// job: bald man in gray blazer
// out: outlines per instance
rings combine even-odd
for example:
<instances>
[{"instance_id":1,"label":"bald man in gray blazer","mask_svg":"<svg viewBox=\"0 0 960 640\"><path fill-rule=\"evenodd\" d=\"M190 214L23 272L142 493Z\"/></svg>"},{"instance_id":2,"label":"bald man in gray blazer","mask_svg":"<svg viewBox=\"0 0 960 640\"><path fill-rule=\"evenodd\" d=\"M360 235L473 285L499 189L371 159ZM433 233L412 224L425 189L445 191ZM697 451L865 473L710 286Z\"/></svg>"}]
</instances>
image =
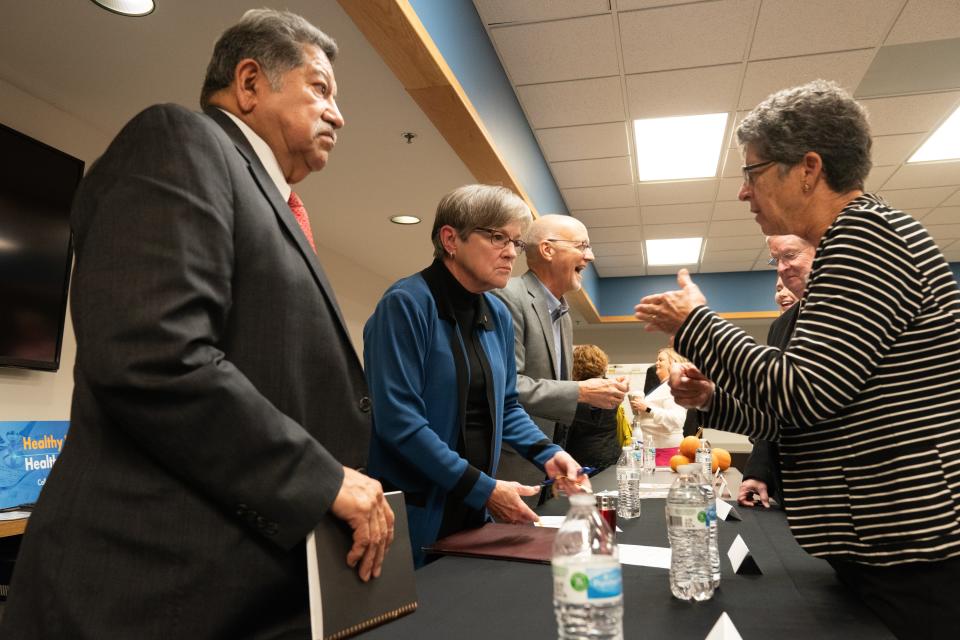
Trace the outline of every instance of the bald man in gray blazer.
<instances>
[{"instance_id":1,"label":"bald man in gray blazer","mask_svg":"<svg viewBox=\"0 0 960 640\"><path fill-rule=\"evenodd\" d=\"M566 427L572 422L579 402L610 410L619 405L628 389L626 380L593 379L576 382L571 380L572 362L572 324L564 294L581 289L583 271L594 259L586 229L580 221L565 215L547 215L539 218L531 225L526 238L528 271L521 277L512 279L505 288L494 292L505 302L514 319L515 354L518 377L517 386L520 402L546 435L563 447ZM542 472L505 445L497 474L497 478L535 485L542 480ZM537 502L535 497L527 501Z\"/></svg>"}]
</instances>

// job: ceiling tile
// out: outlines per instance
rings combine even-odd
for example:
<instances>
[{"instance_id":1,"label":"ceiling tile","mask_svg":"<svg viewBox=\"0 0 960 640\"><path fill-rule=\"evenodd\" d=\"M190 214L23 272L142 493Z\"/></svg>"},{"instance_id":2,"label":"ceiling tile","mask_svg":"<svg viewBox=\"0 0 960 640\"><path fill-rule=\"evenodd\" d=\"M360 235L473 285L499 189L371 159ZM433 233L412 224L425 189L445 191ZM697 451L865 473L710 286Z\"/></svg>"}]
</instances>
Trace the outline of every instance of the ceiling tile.
<instances>
[{"instance_id":1,"label":"ceiling tile","mask_svg":"<svg viewBox=\"0 0 960 640\"><path fill-rule=\"evenodd\" d=\"M758 258L759 248L731 250L712 250L713 245L708 245L703 255L703 262L711 261L712 262L726 262L741 261L750 263L751 267Z\"/></svg>"},{"instance_id":2,"label":"ceiling tile","mask_svg":"<svg viewBox=\"0 0 960 640\"><path fill-rule=\"evenodd\" d=\"M474 4L484 23L490 25L520 21L546 20L573 17L587 15L609 11L610 5L610 0L527 0L520 2L513 0L474 0Z\"/></svg>"},{"instance_id":3,"label":"ceiling tile","mask_svg":"<svg viewBox=\"0 0 960 640\"><path fill-rule=\"evenodd\" d=\"M698 2L702 0L617 0L617 8L621 11L650 8L667 5L676 5L685 3Z\"/></svg>"},{"instance_id":4,"label":"ceiling tile","mask_svg":"<svg viewBox=\"0 0 960 640\"><path fill-rule=\"evenodd\" d=\"M617 277L640 276L648 275L645 269L641 267L601 267L597 269L601 277Z\"/></svg>"},{"instance_id":5,"label":"ceiling tile","mask_svg":"<svg viewBox=\"0 0 960 640\"><path fill-rule=\"evenodd\" d=\"M752 249L755 253L766 249L766 245L763 234L754 233L742 236L714 237L708 237L706 241L706 250L713 252L720 251Z\"/></svg>"},{"instance_id":6,"label":"ceiling tile","mask_svg":"<svg viewBox=\"0 0 960 640\"><path fill-rule=\"evenodd\" d=\"M645 263L642 255L636 254L634 255L622 255L599 257L595 262L598 266L607 267L645 267Z\"/></svg>"},{"instance_id":7,"label":"ceiling tile","mask_svg":"<svg viewBox=\"0 0 960 640\"><path fill-rule=\"evenodd\" d=\"M887 37L885 44L889 45L960 37L960 4L955 0L910 0L905 7Z\"/></svg>"},{"instance_id":8,"label":"ceiling tile","mask_svg":"<svg viewBox=\"0 0 960 640\"><path fill-rule=\"evenodd\" d=\"M760 233L760 228L754 220L727 220L719 221L715 220L710 224L709 237L738 236L745 236L754 233Z\"/></svg>"},{"instance_id":9,"label":"ceiling tile","mask_svg":"<svg viewBox=\"0 0 960 640\"><path fill-rule=\"evenodd\" d=\"M899 167L895 166L874 166L872 169L865 182L865 190L872 193L881 189L893 173Z\"/></svg>"},{"instance_id":10,"label":"ceiling tile","mask_svg":"<svg viewBox=\"0 0 960 640\"><path fill-rule=\"evenodd\" d=\"M739 109L751 109L773 93L779 90L803 84L819 78L827 78L838 83L852 94L865 74L873 56L873 49L835 53L750 62L747 67L739 102Z\"/></svg>"},{"instance_id":11,"label":"ceiling tile","mask_svg":"<svg viewBox=\"0 0 960 640\"><path fill-rule=\"evenodd\" d=\"M726 178L733 177L742 177L743 158L738 148L728 148L725 152L725 156L722 169L721 176Z\"/></svg>"},{"instance_id":12,"label":"ceiling tile","mask_svg":"<svg viewBox=\"0 0 960 640\"><path fill-rule=\"evenodd\" d=\"M955 193L942 203L944 205L960 205L960 190L957 190Z\"/></svg>"},{"instance_id":13,"label":"ceiling tile","mask_svg":"<svg viewBox=\"0 0 960 640\"><path fill-rule=\"evenodd\" d=\"M960 238L960 223L955 224L933 225L925 225L931 235L939 244L945 240L952 240Z\"/></svg>"},{"instance_id":14,"label":"ceiling tile","mask_svg":"<svg viewBox=\"0 0 960 640\"><path fill-rule=\"evenodd\" d=\"M741 64L728 65L631 75L626 76L628 110L631 118L635 119L726 112L732 111L736 102L741 78Z\"/></svg>"},{"instance_id":15,"label":"ceiling tile","mask_svg":"<svg viewBox=\"0 0 960 640\"><path fill-rule=\"evenodd\" d=\"M611 77L576 81L523 86L516 87L518 96L529 118L531 124L534 129L622 121L626 120L620 78Z\"/></svg>"},{"instance_id":16,"label":"ceiling tile","mask_svg":"<svg viewBox=\"0 0 960 640\"><path fill-rule=\"evenodd\" d=\"M715 273L736 272L747 271L751 270L754 264L753 260L725 261L714 261L703 260L700 265L699 273Z\"/></svg>"},{"instance_id":17,"label":"ceiling tile","mask_svg":"<svg viewBox=\"0 0 960 640\"><path fill-rule=\"evenodd\" d=\"M640 212L640 207L625 207L621 208L617 208L586 210L575 210L570 213L585 224L589 228L598 227L640 225L641 221Z\"/></svg>"},{"instance_id":18,"label":"ceiling tile","mask_svg":"<svg viewBox=\"0 0 960 640\"><path fill-rule=\"evenodd\" d=\"M873 163L878 166L891 165L896 165L906 161L907 157L917 149L925 135L917 133L913 134L879 136L873 137L872 154Z\"/></svg>"},{"instance_id":19,"label":"ceiling tile","mask_svg":"<svg viewBox=\"0 0 960 640\"><path fill-rule=\"evenodd\" d=\"M641 207L641 219L644 225L650 225L674 223L705 222L709 221L712 210L712 204L708 202L700 203L648 206Z\"/></svg>"},{"instance_id":20,"label":"ceiling tile","mask_svg":"<svg viewBox=\"0 0 960 640\"><path fill-rule=\"evenodd\" d=\"M879 193L892 207L902 210L916 209L934 207L942 204L954 204L945 200L955 189L955 187L934 187L930 188L895 190L889 190L885 189Z\"/></svg>"},{"instance_id":21,"label":"ceiling tile","mask_svg":"<svg viewBox=\"0 0 960 640\"><path fill-rule=\"evenodd\" d=\"M643 230L645 239L660 239L683 238L701 237L705 236L708 224L705 222L700 223L681 223L650 225L644 225Z\"/></svg>"},{"instance_id":22,"label":"ceiling tile","mask_svg":"<svg viewBox=\"0 0 960 640\"><path fill-rule=\"evenodd\" d=\"M730 133L730 137L728 145L730 149L739 150L739 142L736 135L736 130L745 117L749 114L749 111L743 110L736 113L735 121Z\"/></svg>"},{"instance_id":23,"label":"ceiling tile","mask_svg":"<svg viewBox=\"0 0 960 640\"><path fill-rule=\"evenodd\" d=\"M756 4L755 0L720 0L722 1L619 13L621 47L624 63L624 72L628 74L738 62L742 61L753 24L753 17Z\"/></svg>"},{"instance_id":24,"label":"ceiling tile","mask_svg":"<svg viewBox=\"0 0 960 640\"><path fill-rule=\"evenodd\" d=\"M903 211L917 220L921 220L934 209L926 208L921 208L919 209L907 209Z\"/></svg>"},{"instance_id":25,"label":"ceiling tile","mask_svg":"<svg viewBox=\"0 0 960 640\"><path fill-rule=\"evenodd\" d=\"M591 240L593 251L596 256L633 255L642 255L643 251L643 243L639 241L625 242L596 243Z\"/></svg>"},{"instance_id":26,"label":"ceiling tile","mask_svg":"<svg viewBox=\"0 0 960 640\"><path fill-rule=\"evenodd\" d=\"M630 158L626 157L578 160L551 163L550 168L560 189L592 186L632 184L632 174Z\"/></svg>"},{"instance_id":27,"label":"ceiling tile","mask_svg":"<svg viewBox=\"0 0 960 640\"><path fill-rule=\"evenodd\" d=\"M714 207L712 220L724 220L753 219L753 213L751 213L748 203L739 201L729 201L725 202L717 202Z\"/></svg>"},{"instance_id":28,"label":"ceiling tile","mask_svg":"<svg viewBox=\"0 0 960 640\"><path fill-rule=\"evenodd\" d=\"M953 90L960 88L960 67L957 63L960 58L960 37L951 39L886 46L879 48L854 95L858 98L891 96Z\"/></svg>"},{"instance_id":29,"label":"ceiling tile","mask_svg":"<svg viewBox=\"0 0 960 640\"><path fill-rule=\"evenodd\" d=\"M713 201L716 191L718 181L714 179L706 180L686 180L663 182L653 182L639 183L637 189L638 203L642 206L666 204L674 204L704 202Z\"/></svg>"},{"instance_id":30,"label":"ceiling tile","mask_svg":"<svg viewBox=\"0 0 960 640\"><path fill-rule=\"evenodd\" d=\"M607 14L596 16L492 28L490 33L507 74L516 85L550 82L616 75L619 71L612 16Z\"/></svg>"},{"instance_id":31,"label":"ceiling tile","mask_svg":"<svg viewBox=\"0 0 960 640\"><path fill-rule=\"evenodd\" d=\"M960 262L960 242L953 241L948 244L947 248L941 247L945 258L950 262Z\"/></svg>"},{"instance_id":32,"label":"ceiling tile","mask_svg":"<svg viewBox=\"0 0 960 640\"><path fill-rule=\"evenodd\" d=\"M805 0L801 6L793 0L764 0L757 23L750 55L750 59L783 57L848 49L875 47L880 45L885 32L902 6L902 0Z\"/></svg>"},{"instance_id":33,"label":"ceiling tile","mask_svg":"<svg viewBox=\"0 0 960 640\"><path fill-rule=\"evenodd\" d=\"M922 219L924 226L944 224L960 224L960 206L947 206L934 209Z\"/></svg>"},{"instance_id":34,"label":"ceiling tile","mask_svg":"<svg viewBox=\"0 0 960 640\"><path fill-rule=\"evenodd\" d=\"M597 209L635 206L637 203L633 185L619 185L615 186L588 187L560 190L569 210Z\"/></svg>"},{"instance_id":35,"label":"ceiling tile","mask_svg":"<svg viewBox=\"0 0 960 640\"><path fill-rule=\"evenodd\" d=\"M720 179L717 197L717 201L739 201L738 195L743 184L743 179L740 175L739 177L727 178Z\"/></svg>"},{"instance_id":36,"label":"ceiling tile","mask_svg":"<svg viewBox=\"0 0 960 640\"><path fill-rule=\"evenodd\" d=\"M580 159L615 157L629 155L627 122L612 122L604 124L554 128L537 130L536 134L547 161L552 162Z\"/></svg>"},{"instance_id":37,"label":"ceiling tile","mask_svg":"<svg viewBox=\"0 0 960 640\"><path fill-rule=\"evenodd\" d=\"M943 186L948 185L960 185L960 161L953 161L949 162L937 162L913 164L904 164L891 176L883 186L887 189L904 189Z\"/></svg>"},{"instance_id":38,"label":"ceiling tile","mask_svg":"<svg viewBox=\"0 0 960 640\"><path fill-rule=\"evenodd\" d=\"M642 241L644 237L643 231L640 226L625 226L621 227L600 227L591 229L589 233L590 237L591 243L599 243L625 241Z\"/></svg>"},{"instance_id":39,"label":"ceiling tile","mask_svg":"<svg viewBox=\"0 0 960 640\"><path fill-rule=\"evenodd\" d=\"M775 267L770 266L767 261L768 257L765 253L764 256L756 261L752 269L754 271L774 271Z\"/></svg>"},{"instance_id":40,"label":"ceiling tile","mask_svg":"<svg viewBox=\"0 0 960 640\"><path fill-rule=\"evenodd\" d=\"M960 97L960 92L943 92L928 94L860 100L860 102L867 110L873 136L922 132L927 132L947 116Z\"/></svg>"},{"instance_id":41,"label":"ceiling tile","mask_svg":"<svg viewBox=\"0 0 960 640\"><path fill-rule=\"evenodd\" d=\"M684 266L696 273L698 272L696 263L691 263L691 265L679 265L659 266L647 267L647 275L675 275L680 268Z\"/></svg>"}]
</instances>

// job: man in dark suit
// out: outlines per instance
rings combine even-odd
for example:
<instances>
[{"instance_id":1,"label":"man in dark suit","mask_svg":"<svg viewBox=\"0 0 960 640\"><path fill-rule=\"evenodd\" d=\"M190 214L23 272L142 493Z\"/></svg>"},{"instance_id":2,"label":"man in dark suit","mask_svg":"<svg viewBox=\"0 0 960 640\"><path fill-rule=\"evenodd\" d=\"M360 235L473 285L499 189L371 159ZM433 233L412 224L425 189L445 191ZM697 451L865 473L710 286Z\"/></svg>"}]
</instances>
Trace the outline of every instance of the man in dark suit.
<instances>
[{"instance_id":1,"label":"man in dark suit","mask_svg":"<svg viewBox=\"0 0 960 640\"><path fill-rule=\"evenodd\" d=\"M125 127L81 184L71 217L77 256L71 306L78 347L70 435L43 491L23 543L0 634L4 638L255 638L308 637L309 623L304 538L329 512L354 530L354 545L345 559L366 579L376 575L392 535L393 517L378 483L358 472L368 449L370 403L359 363L309 235L309 222L288 187L324 167L343 121L335 103L334 41L297 15L263 10L249 12L217 42L201 98L204 115L171 104L148 108Z\"/></svg>"},{"instance_id":2,"label":"man in dark suit","mask_svg":"<svg viewBox=\"0 0 960 640\"><path fill-rule=\"evenodd\" d=\"M621 403L628 388L625 379L593 378L577 382L571 380L572 354L572 324L564 294L581 289L581 273L594 259L586 228L578 219L564 215L546 215L535 220L526 234L526 259L529 270L522 277L511 279L505 288L494 291L506 304L513 318L518 392L520 403L545 434L561 446L565 445L564 432L573 421L579 402L605 409L614 409ZM504 446L496 478L537 485L544 473L508 446ZM531 498L527 503L535 503L537 498Z\"/></svg>"},{"instance_id":3,"label":"man in dark suit","mask_svg":"<svg viewBox=\"0 0 960 640\"><path fill-rule=\"evenodd\" d=\"M767 338L767 344L785 350L789 343L800 307L799 301L803 296L816 249L801 238L792 235L768 236L767 241L770 252L770 265L776 266L779 278L797 301L772 323ZM767 508L771 497L782 503L778 443L764 440L755 440L751 453L743 469L743 478L738 495L738 502L745 506L755 506L757 499Z\"/></svg>"}]
</instances>

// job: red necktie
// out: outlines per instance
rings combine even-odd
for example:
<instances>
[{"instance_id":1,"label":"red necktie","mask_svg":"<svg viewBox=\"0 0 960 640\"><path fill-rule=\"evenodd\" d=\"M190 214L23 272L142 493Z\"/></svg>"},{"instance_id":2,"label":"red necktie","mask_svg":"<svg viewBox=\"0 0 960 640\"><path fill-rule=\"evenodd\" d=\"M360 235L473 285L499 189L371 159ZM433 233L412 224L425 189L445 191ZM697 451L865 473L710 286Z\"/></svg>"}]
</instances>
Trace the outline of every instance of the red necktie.
<instances>
[{"instance_id":1,"label":"red necktie","mask_svg":"<svg viewBox=\"0 0 960 640\"><path fill-rule=\"evenodd\" d=\"M299 225L310 245L316 254L316 249L307 212L300 198L296 193L291 191L288 201L288 203Z\"/></svg>"}]
</instances>

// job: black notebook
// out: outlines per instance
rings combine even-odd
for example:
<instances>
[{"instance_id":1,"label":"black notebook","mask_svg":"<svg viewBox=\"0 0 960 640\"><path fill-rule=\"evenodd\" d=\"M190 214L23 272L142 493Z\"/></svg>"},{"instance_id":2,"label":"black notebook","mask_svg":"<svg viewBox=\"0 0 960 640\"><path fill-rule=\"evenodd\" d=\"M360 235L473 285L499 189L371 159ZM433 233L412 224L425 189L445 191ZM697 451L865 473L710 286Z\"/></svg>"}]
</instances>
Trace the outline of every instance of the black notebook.
<instances>
[{"instance_id":1,"label":"black notebook","mask_svg":"<svg viewBox=\"0 0 960 640\"><path fill-rule=\"evenodd\" d=\"M326 640L347 638L415 611L417 607L413 564L403 494L398 491L384 494L395 516L395 528L394 541L388 549L383 562L381 576L366 583L360 580L356 568L347 567L346 556L352 544L352 531L345 523L328 515L307 538L307 562L312 634L313 640Z\"/></svg>"}]
</instances>

